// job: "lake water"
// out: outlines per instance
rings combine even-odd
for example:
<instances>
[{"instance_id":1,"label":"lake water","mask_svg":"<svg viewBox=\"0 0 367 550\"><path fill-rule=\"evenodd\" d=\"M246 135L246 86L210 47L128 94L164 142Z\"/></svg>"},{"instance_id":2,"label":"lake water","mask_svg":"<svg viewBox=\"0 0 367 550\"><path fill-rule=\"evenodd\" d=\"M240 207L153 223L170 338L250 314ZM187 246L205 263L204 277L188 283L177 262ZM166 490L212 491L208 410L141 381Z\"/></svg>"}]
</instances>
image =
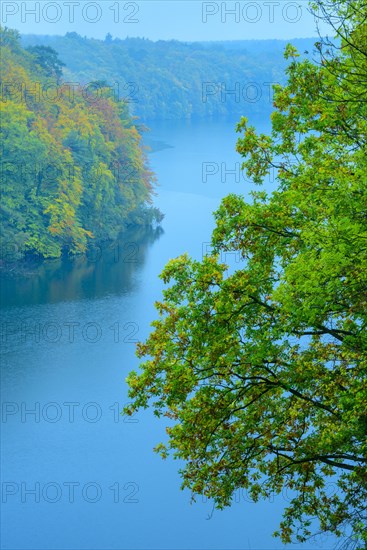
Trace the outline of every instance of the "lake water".
<instances>
[{"instance_id":1,"label":"lake water","mask_svg":"<svg viewBox=\"0 0 367 550\"><path fill-rule=\"evenodd\" d=\"M199 259L207 249L213 224L211 213L218 207L221 198L229 192L249 193L250 185L238 173L240 158L235 151L236 135L234 122L160 124L154 127L146 140L151 143L162 142L170 146L150 154L151 165L159 180L156 203L166 215L161 230L130 232L118 243L73 261L48 262L39 266L36 276L2 282L3 317L2 399L2 548L12 549L274 549L284 546L270 535L276 529L287 495L272 502L251 503L245 493L238 493L231 508L211 515L213 506L199 497L197 504L190 504L190 492L180 490L179 463L172 460L162 461L151 449L164 438L164 423L156 420L149 410L127 419L118 414L127 400L126 375L139 364L134 354L135 342L148 336L150 323L155 317L154 300L159 299L162 286L158 276L168 259L186 252ZM333 547L328 541L303 547Z\"/></svg>"}]
</instances>

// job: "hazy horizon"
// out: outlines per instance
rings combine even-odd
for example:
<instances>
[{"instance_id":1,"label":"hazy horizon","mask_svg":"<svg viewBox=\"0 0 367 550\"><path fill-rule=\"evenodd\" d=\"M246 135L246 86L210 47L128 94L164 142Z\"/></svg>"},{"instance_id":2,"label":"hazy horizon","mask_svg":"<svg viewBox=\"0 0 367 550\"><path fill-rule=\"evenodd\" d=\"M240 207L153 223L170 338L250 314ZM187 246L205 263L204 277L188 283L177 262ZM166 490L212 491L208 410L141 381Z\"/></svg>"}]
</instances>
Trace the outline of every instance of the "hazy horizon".
<instances>
[{"instance_id":1,"label":"hazy horizon","mask_svg":"<svg viewBox=\"0 0 367 550\"><path fill-rule=\"evenodd\" d=\"M178 42L191 45L198 44L224 43L261 42L265 42L274 41L278 42L293 41L310 40L318 38L317 36L307 36L303 37L297 36L281 38L256 38L234 39L229 39L195 40L167 39L153 39L142 36L136 36L116 37L112 36L112 40L116 39L121 40L133 39L142 40L146 40L154 43L162 41L165 42ZM81 34L76 31L67 31L62 34L40 33L26 33L19 31L21 35L25 37L36 36L42 37L49 36L57 38L64 38L68 32L74 32L83 38L104 42L105 37L98 38L86 36Z\"/></svg>"},{"instance_id":2,"label":"hazy horizon","mask_svg":"<svg viewBox=\"0 0 367 550\"><path fill-rule=\"evenodd\" d=\"M301 0L297 2L291 1L203 2L196 0L175 1L153 0L141 0L134 2L103 0L97 2L82 1L23 2L3 1L1 13L1 24L17 30L23 34L50 35L62 36L68 32L76 32L85 37L103 40L109 32L113 38L145 38L153 41L164 40L177 40L181 42L201 42L251 40L287 40L318 37L318 33L314 17L308 10L308 2ZM326 28L322 27L322 32L326 33Z\"/></svg>"}]
</instances>

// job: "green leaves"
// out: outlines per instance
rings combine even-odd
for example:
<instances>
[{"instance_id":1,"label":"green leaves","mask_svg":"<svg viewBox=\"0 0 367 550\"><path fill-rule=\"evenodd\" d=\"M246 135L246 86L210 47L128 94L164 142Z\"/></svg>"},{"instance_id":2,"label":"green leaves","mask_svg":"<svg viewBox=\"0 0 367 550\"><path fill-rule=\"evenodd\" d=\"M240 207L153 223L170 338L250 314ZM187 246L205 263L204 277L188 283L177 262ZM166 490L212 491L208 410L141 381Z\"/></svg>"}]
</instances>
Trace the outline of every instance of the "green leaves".
<instances>
[{"instance_id":1,"label":"green leaves","mask_svg":"<svg viewBox=\"0 0 367 550\"><path fill-rule=\"evenodd\" d=\"M3 85L1 108L2 165L0 174L2 192L1 231L4 239L20 248L19 257L27 253L37 254L47 258L60 257L62 253L77 254L85 251L91 240L102 241L115 239L122 230L132 223L146 225L163 218L159 210L150 208L154 177L148 167L146 157L140 142L141 138L125 105L113 98L110 89L102 83L97 89L98 100L92 100L82 91L60 81L62 64L53 48L38 45L25 50L20 46L18 33L0 28L0 36L3 44L1 74Z\"/></svg>"},{"instance_id":2,"label":"green leaves","mask_svg":"<svg viewBox=\"0 0 367 550\"><path fill-rule=\"evenodd\" d=\"M363 100L367 75L367 46L364 20L359 19L363 3L353 2L359 8L350 19L350 33L336 62L331 54L320 66L299 60L293 46L287 48L286 57L291 58L286 87L276 86L271 136L258 135L243 117L236 130L242 133L236 148L244 156L244 167L256 184L262 184L269 169L276 168L278 187L272 194L254 192L252 203L237 195L226 196L215 215L216 226L212 236L213 253L198 263L185 255L170 261L161 276L168 286L157 306L159 316L147 341L137 347L142 370L128 379L133 409L151 404L156 413L175 420L168 430L169 444L155 448L165 456L171 451L186 464L180 472L185 487L214 499L218 509L230 505L235 489L246 487L255 500L288 487L294 496L286 509L277 535L286 543L292 540L305 541L311 534L312 520L318 519L320 530L342 536L351 529L357 548L366 544L367 498L367 252L366 135L367 103ZM234 273L218 262L221 251L236 251L244 261ZM337 491L331 495L327 486L336 482ZM358 83L354 75L356 68L363 72Z\"/></svg>"}]
</instances>

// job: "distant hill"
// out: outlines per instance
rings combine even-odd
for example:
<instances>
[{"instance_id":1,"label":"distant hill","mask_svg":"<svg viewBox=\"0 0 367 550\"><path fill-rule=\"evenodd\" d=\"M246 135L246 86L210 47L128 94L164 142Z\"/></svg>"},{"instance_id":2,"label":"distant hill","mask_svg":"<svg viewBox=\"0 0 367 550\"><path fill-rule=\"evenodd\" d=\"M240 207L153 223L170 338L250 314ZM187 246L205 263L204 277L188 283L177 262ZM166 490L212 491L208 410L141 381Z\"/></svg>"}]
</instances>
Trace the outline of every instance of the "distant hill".
<instances>
[{"instance_id":1,"label":"distant hill","mask_svg":"<svg viewBox=\"0 0 367 550\"><path fill-rule=\"evenodd\" d=\"M272 109L271 84L284 81L286 62L283 57L283 50L289 41L275 40L255 40L191 43L175 41L152 41L142 38L113 39L109 34L104 41L80 36L73 32L62 36L23 35L22 40L23 46L45 45L55 49L66 66L63 71L65 79L85 85L93 81L103 81L112 85L119 98L129 102L131 113L137 115L143 120L230 117L269 115ZM292 40L302 55L307 50L311 59L315 38Z\"/></svg>"},{"instance_id":2,"label":"distant hill","mask_svg":"<svg viewBox=\"0 0 367 550\"><path fill-rule=\"evenodd\" d=\"M250 40L217 41L215 42L201 42L201 44L209 48L214 48L221 47L226 50L248 52L246 53L267 54L282 53L286 45L291 42L302 54L305 51L312 51L317 38L313 37L314 38L297 38L286 40L275 39L259 40L254 39Z\"/></svg>"}]
</instances>

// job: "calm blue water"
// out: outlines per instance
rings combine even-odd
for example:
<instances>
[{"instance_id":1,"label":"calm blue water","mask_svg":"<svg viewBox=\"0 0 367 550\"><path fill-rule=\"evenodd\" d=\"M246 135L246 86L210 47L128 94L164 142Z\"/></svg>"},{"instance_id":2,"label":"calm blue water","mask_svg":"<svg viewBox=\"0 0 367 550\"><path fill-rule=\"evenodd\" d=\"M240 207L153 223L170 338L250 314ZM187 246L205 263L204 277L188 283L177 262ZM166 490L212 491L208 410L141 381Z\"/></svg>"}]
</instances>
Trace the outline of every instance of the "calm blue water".
<instances>
[{"instance_id":1,"label":"calm blue water","mask_svg":"<svg viewBox=\"0 0 367 550\"><path fill-rule=\"evenodd\" d=\"M127 420L118 413L127 401L125 377L138 363L134 354L135 340L144 339L155 316L153 302L160 297L161 285L158 275L169 259L186 251L198 259L206 249L213 223L211 213L228 192L247 193L251 186L242 179L239 183L235 165L241 161L235 150L235 122L161 124L153 129L147 141L163 141L171 147L150 154L151 164L159 179L157 204L166 214L162 232L131 232L119 243L74 261L40 264L37 276L3 283L2 432L2 549L276 549L284 546L272 537L288 495L273 502L251 503L245 494L237 494L232 507L211 517L212 505L200 499L191 506L189 491L180 492L179 463L171 460L163 461L151 451L153 446L164 438L164 426L147 411ZM330 541L324 541L322 548L332 548Z\"/></svg>"}]
</instances>

